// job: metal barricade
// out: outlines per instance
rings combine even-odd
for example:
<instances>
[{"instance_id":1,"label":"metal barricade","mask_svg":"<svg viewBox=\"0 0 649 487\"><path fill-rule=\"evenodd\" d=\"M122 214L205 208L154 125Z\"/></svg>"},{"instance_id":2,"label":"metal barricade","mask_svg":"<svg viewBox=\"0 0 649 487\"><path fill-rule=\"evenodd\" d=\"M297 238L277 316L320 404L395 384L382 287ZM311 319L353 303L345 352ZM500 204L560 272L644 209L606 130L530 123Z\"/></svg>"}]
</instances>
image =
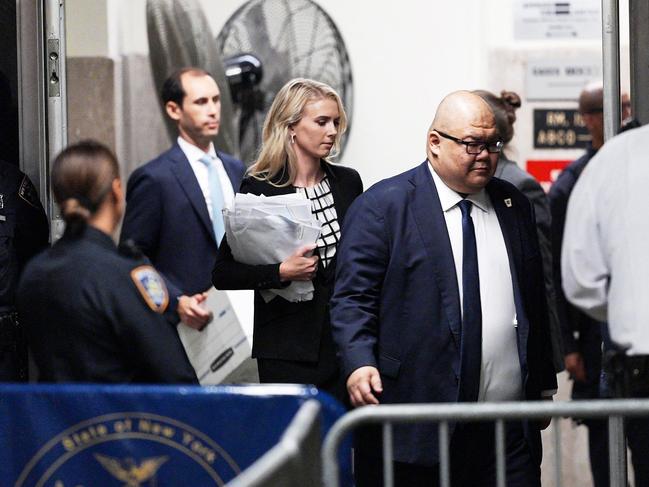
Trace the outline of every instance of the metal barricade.
<instances>
[{"instance_id":1,"label":"metal barricade","mask_svg":"<svg viewBox=\"0 0 649 487\"><path fill-rule=\"evenodd\" d=\"M320 404L314 400L309 400L302 405L284 433L279 443L257 460L234 479L227 483L227 487L269 487L274 486L299 487L319 485L321 473L320 454Z\"/></svg>"},{"instance_id":2,"label":"metal barricade","mask_svg":"<svg viewBox=\"0 0 649 487\"><path fill-rule=\"evenodd\" d=\"M360 408L345 415L334 424L325 439L322 452L324 483L325 487L339 487L339 474L337 462L337 452L343 438L361 425L383 423L383 471L385 487L394 487L392 464L393 453L392 436L393 423L439 422L440 486L450 487L449 423L476 421L495 421L496 483L497 487L505 487L505 422L510 420L572 417L608 419L609 437L610 487L627 487L626 468L623 458L626 448L614 440L624 436L619 434L623 425L623 418L649 416L649 399L625 399L564 402L552 402L548 401L457 404L380 405ZM559 421L554 423L554 435L556 478L556 487L562 486L560 467L561 446Z\"/></svg>"}]
</instances>

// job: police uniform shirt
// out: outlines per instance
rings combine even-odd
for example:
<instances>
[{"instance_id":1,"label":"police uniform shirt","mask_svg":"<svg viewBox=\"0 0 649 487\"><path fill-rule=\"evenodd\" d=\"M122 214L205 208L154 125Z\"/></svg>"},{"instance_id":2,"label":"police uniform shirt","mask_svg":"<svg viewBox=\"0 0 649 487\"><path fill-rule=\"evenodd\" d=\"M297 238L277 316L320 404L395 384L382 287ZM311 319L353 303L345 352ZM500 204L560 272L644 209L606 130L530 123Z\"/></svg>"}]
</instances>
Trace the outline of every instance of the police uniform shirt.
<instances>
[{"instance_id":1,"label":"police uniform shirt","mask_svg":"<svg viewBox=\"0 0 649 487\"><path fill-rule=\"evenodd\" d=\"M48 221L35 188L27 176L14 165L0 161L0 381L23 381L27 379L28 360L27 345L15 311L15 294L20 274L27 261L47 245L49 232Z\"/></svg>"},{"instance_id":2,"label":"police uniform shirt","mask_svg":"<svg viewBox=\"0 0 649 487\"><path fill-rule=\"evenodd\" d=\"M14 305L14 297L20 272L28 260L34 255L47 246L49 231L47 218L39 199L35 188L27 176L14 165L0 161L0 313L11 311Z\"/></svg>"},{"instance_id":3,"label":"police uniform shirt","mask_svg":"<svg viewBox=\"0 0 649 487\"><path fill-rule=\"evenodd\" d=\"M27 266L20 282L17 297L18 308L25 326L40 375L39 380L48 382L181 383L197 383L195 372L190 364L174 327L161 316L168 303L168 294L163 281L151 266L134 261L119 254L111 237L88 225L78 237L67 233L54 246L31 261Z\"/></svg>"}]
</instances>

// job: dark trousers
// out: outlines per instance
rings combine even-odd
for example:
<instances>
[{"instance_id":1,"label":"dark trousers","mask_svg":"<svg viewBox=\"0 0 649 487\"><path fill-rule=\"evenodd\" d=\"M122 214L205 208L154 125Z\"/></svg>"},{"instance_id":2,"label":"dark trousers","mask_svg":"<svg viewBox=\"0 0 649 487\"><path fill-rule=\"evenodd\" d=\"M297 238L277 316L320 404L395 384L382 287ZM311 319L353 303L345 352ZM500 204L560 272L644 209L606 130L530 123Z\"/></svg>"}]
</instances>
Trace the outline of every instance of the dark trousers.
<instances>
[{"instance_id":1,"label":"dark trousers","mask_svg":"<svg viewBox=\"0 0 649 487\"><path fill-rule=\"evenodd\" d=\"M625 423L625 429L628 447L631 453L631 461L633 466L635 487L649 487L649 418L630 418ZM588 427L589 439L589 454L594 487L606 487L610 486L609 477L608 436L608 422L601 420L588 420L583 423Z\"/></svg>"},{"instance_id":2,"label":"dark trousers","mask_svg":"<svg viewBox=\"0 0 649 487\"><path fill-rule=\"evenodd\" d=\"M635 487L649 487L649 418L644 417L642 418L631 418L626 421L626 431L627 443L631 452L631 459L634 471Z\"/></svg>"},{"instance_id":3,"label":"dark trousers","mask_svg":"<svg viewBox=\"0 0 649 487\"><path fill-rule=\"evenodd\" d=\"M649 355L635 356L627 356L619 352L612 352L607 355L606 372L607 379L611 384L614 397L623 398L649 398ZM628 447L631 451L631 459L634 471L635 487L649 487L649 417L628 418L625 422L625 433ZM605 469L608 474L608 461ZM608 486L608 482L600 484Z\"/></svg>"},{"instance_id":4,"label":"dark trousers","mask_svg":"<svg viewBox=\"0 0 649 487\"><path fill-rule=\"evenodd\" d=\"M451 486L456 487L491 487L496 485L495 439L493 424L480 423L468 424L456 426L450 446L451 462ZM521 423L516 422L506 425L506 482L508 487L540 487L540 465L534 460L524 437ZM439 487L439 465L428 467L393 461L395 487ZM381 458L359 455L354 458L356 487L383 487L383 466Z\"/></svg>"},{"instance_id":5,"label":"dark trousers","mask_svg":"<svg viewBox=\"0 0 649 487\"><path fill-rule=\"evenodd\" d=\"M582 422L588 429L589 457L594 487L609 487L609 468L608 445L608 422L604 420L589 419Z\"/></svg>"}]
</instances>

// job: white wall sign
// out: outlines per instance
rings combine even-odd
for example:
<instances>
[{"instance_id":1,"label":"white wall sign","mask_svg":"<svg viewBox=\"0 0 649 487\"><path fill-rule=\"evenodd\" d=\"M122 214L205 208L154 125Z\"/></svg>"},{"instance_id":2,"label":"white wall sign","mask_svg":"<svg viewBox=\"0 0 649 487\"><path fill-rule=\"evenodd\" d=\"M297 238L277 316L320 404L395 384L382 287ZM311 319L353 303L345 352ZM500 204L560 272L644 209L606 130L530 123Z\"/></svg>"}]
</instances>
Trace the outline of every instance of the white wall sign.
<instances>
[{"instance_id":1,"label":"white wall sign","mask_svg":"<svg viewBox=\"0 0 649 487\"><path fill-rule=\"evenodd\" d=\"M516 40L565 39L601 39L602 26L601 19L601 0L514 0L514 36Z\"/></svg>"},{"instance_id":2,"label":"white wall sign","mask_svg":"<svg viewBox=\"0 0 649 487\"><path fill-rule=\"evenodd\" d=\"M536 60L532 59L528 60L526 71L526 100L565 100L576 101L582 88L590 81L602 79L601 59L596 56L583 56L578 59L542 59Z\"/></svg>"}]
</instances>

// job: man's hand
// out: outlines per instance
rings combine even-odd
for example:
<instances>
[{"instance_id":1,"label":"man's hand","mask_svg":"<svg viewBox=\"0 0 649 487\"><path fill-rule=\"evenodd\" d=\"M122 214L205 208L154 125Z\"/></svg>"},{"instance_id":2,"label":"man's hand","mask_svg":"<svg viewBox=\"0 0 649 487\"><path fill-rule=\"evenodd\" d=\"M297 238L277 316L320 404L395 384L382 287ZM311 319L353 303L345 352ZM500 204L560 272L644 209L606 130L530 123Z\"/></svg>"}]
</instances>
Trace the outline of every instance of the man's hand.
<instances>
[{"instance_id":1,"label":"man's hand","mask_svg":"<svg viewBox=\"0 0 649 487\"><path fill-rule=\"evenodd\" d=\"M564 358L564 364L566 369L575 380L581 382L586 382L586 374L582 355L578 352L573 352L568 354Z\"/></svg>"},{"instance_id":2,"label":"man's hand","mask_svg":"<svg viewBox=\"0 0 649 487\"><path fill-rule=\"evenodd\" d=\"M207 293L199 293L192 296L183 295L178 300L177 312L182 322L186 325L194 329L201 330L212 320L212 313L201 306L201 304L207 299Z\"/></svg>"},{"instance_id":3,"label":"man's hand","mask_svg":"<svg viewBox=\"0 0 649 487\"><path fill-rule=\"evenodd\" d=\"M548 428L551 423L552 417L548 417L546 418L540 418L538 421L539 428L540 430L544 430ZM543 400L552 402L554 397L550 396L546 396L548 397L542 397L541 399Z\"/></svg>"},{"instance_id":4,"label":"man's hand","mask_svg":"<svg viewBox=\"0 0 649 487\"><path fill-rule=\"evenodd\" d=\"M315 248L315 243L301 247L280 264L279 273L281 281L311 281L315 276L318 265L318 257L311 254Z\"/></svg>"},{"instance_id":5,"label":"man's hand","mask_svg":"<svg viewBox=\"0 0 649 487\"><path fill-rule=\"evenodd\" d=\"M548 418L541 418L539 421L539 428L540 430L544 430L548 428L551 423L552 418L550 417L546 417Z\"/></svg>"},{"instance_id":6,"label":"man's hand","mask_svg":"<svg viewBox=\"0 0 649 487\"><path fill-rule=\"evenodd\" d=\"M350 398L351 404L355 407L374 404L380 404L375 394L376 393L380 394L382 391L382 384L379 372L374 366L364 366L355 370L349 377L347 381L347 389Z\"/></svg>"}]
</instances>

